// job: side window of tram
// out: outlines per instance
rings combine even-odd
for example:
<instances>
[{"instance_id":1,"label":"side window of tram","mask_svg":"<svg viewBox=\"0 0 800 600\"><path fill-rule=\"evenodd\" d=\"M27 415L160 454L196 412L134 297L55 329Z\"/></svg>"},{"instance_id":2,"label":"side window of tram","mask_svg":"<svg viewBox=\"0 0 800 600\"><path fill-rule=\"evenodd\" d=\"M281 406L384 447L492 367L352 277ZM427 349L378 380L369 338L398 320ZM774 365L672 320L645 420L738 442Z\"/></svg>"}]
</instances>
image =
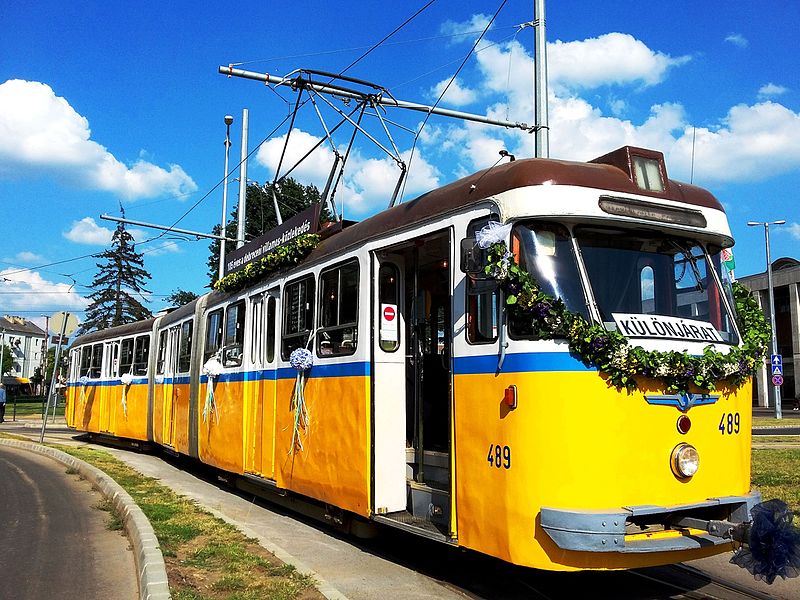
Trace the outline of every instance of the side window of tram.
<instances>
[{"instance_id":1,"label":"side window of tram","mask_svg":"<svg viewBox=\"0 0 800 600\"><path fill-rule=\"evenodd\" d=\"M94 344L91 349L91 357L90 368L88 376L93 379L97 379L101 376L103 352L103 344Z\"/></svg>"},{"instance_id":2,"label":"side window of tram","mask_svg":"<svg viewBox=\"0 0 800 600\"><path fill-rule=\"evenodd\" d=\"M485 289L487 282L467 275L466 282L466 298L467 340L472 344L492 343L497 340L498 332L499 312L498 289ZM487 218L481 218L470 223L467 229L467 237L474 238L477 232L487 225L490 220L496 221L498 217L492 216ZM488 259L488 254L485 250L480 252L483 265Z\"/></svg>"},{"instance_id":3,"label":"side window of tram","mask_svg":"<svg viewBox=\"0 0 800 600\"><path fill-rule=\"evenodd\" d=\"M188 372L190 368L193 328L193 321L191 320L184 322L181 326L178 361L178 372Z\"/></svg>"},{"instance_id":4,"label":"side window of tram","mask_svg":"<svg viewBox=\"0 0 800 600\"><path fill-rule=\"evenodd\" d=\"M281 345L281 355L284 360L288 360L292 351L301 347L306 347L313 326L314 300L314 276L308 276L285 285L284 294L284 308L283 335Z\"/></svg>"},{"instance_id":5,"label":"side window of tram","mask_svg":"<svg viewBox=\"0 0 800 600\"><path fill-rule=\"evenodd\" d=\"M318 355L324 356L352 354L356 351L357 335L358 282L359 271L357 260L344 265L324 272L320 275L320 328L316 335Z\"/></svg>"},{"instance_id":6,"label":"side window of tram","mask_svg":"<svg viewBox=\"0 0 800 600\"><path fill-rule=\"evenodd\" d=\"M224 337L223 364L225 367L236 366L240 366L242 362L244 343L245 317L245 304L243 300L230 305L226 308L226 315Z\"/></svg>"},{"instance_id":7,"label":"side window of tram","mask_svg":"<svg viewBox=\"0 0 800 600\"><path fill-rule=\"evenodd\" d=\"M266 331L266 361L271 364L275 358L276 321L277 305L277 298L271 295L267 298Z\"/></svg>"},{"instance_id":8,"label":"side window of tram","mask_svg":"<svg viewBox=\"0 0 800 600\"><path fill-rule=\"evenodd\" d=\"M122 340L121 345L120 365L119 370L120 375L128 373L132 373L132 369L134 353L134 340L132 338Z\"/></svg>"},{"instance_id":9,"label":"side window of tram","mask_svg":"<svg viewBox=\"0 0 800 600\"><path fill-rule=\"evenodd\" d=\"M391 263L383 263L379 270L379 304L380 316L379 343L384 352L393 352L398 349L400 340L399 315L399 271L397 266Z\"/></svg>"},{"instance_id":10,"label":"side window of tram","mask_svg":"<svg viewBox=\"0 0 800 600\"><path fill-rule=\"evenodd\" d=\"M167 340L168 332L166 329L161 331L159 335L158 350L158 358L156 372L158 374L163 374L164 372L167 350Z\"/></svg>"},{"instance_id":11,"label":"side window of tram","mask_svg":"<svg viewBox=\"0 0 800 600\"><path fill-rule=\"evenodd\" d=\"M204 361L208 360L216 354L220 349L222 345L222 325L223 309L218 309L208 314L205 337Z\"/></svg>"},{"instance_id":12,"label":"side window of tram","mask_svg":"<svg viewBox=\"0 0 800 600\"><path fill-rule=\"evenodd\" d=\"M133 371L133 375L146 375L149 355L150 340L149 336L139 336L135 341Z\"/></svg>"},{"instance_id":13,"label":"side window of tram","mask_svg":"<svg viewBox=\"0 0 800 600\"><path fill-rule=\"evenodd\" d=\"M253 364L258 365L263 364L263 339L264 333L263 329L264 321L264 300L263 295L252 296L250 301L251 323L250 348L250 359Z\"/></svg>"}]
</instances>

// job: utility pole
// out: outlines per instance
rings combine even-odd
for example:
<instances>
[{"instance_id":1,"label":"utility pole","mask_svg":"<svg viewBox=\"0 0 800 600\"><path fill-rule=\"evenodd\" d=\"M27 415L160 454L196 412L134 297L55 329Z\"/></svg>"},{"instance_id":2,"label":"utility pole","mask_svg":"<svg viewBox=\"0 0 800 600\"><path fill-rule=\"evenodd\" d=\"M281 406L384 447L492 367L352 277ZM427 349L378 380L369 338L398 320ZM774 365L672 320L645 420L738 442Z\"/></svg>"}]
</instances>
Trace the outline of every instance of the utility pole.
<instances>
[{"instance_id":1,"label":"utility pole","mask_svg":"<svg viewBox=\"0 0 800 600\"><path fill-rule=\"evenodd\" d=\"M227 206L228 177L230 140L230 127L233 122L233 115L227 115L223 118L226 125L225 152L224 167L223 197L222 204L221 230L220 234L222 237L220 241L219 267L218 272L218 279L224 278L224 267L226 251L226 244Z\"/></svg>"},{"instance_id":2,"label":"utility pole","mask_svg":"<svg viewBox=\"0 0 800 600\"><path fill-rule=\"evenodd\" d=\"M237 249L244 245L245 237L246 197L247 185L248 125L248 109L244 107L242 118L241 164L240 171L238 212Z\"/></svg>"},{"instance_id":3,"label":"utility pole","mask_svg":"<svg viewBox=\"0 0 800 600\"><path fill-rule=\"evenodd\" d=\"M547 66L545 18L545 0L534 0L535 57L534 97L535 101L535 157L540 158L549 158L549 128L548 105Z\"/></svg>"}]
</instances>

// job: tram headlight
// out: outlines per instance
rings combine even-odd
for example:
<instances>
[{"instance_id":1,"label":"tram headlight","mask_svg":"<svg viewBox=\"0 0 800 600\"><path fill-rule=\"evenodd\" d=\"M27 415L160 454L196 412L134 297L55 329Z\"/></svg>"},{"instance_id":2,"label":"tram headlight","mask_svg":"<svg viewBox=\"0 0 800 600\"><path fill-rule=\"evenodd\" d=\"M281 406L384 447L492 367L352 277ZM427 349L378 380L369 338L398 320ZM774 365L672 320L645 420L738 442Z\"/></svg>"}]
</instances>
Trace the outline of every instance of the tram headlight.
<instances>
[{"instance_id":1,"label":"tram headlight","mask_svg":"<svg viewBox=\"0 0 800 600\"><path fill-rule=\"evenodd\" d=\"M684 479L691 478L698 470L700 461L698 451L691 444L682 443L674 448L671 455L671 465L673 473L679 478Z\"/></svg>"}]
</instances>

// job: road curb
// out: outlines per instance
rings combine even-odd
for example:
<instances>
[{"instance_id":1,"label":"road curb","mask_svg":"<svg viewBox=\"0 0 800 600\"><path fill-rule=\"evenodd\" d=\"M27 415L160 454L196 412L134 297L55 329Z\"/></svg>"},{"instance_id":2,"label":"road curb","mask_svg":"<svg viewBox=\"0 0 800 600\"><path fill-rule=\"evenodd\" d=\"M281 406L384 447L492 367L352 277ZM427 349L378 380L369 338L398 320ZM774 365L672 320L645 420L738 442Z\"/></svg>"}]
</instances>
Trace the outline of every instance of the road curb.
<instances>
[{"instance_id":1,"label":"road curb","mask_svg":"<svg viewBox=\"0 0 800 600\"><path fill-rule=\"evenodd\" d=\"M107 474L86 462L53 448L33 443L9 439L0 439L0 445L13 447L42 454L76 470L111 502L122 520L125 531L131 542L138 574L139 588L139 596L141 600L169 600L171 596L169 590L165 564L153 528L143 512L125 490Z\"/></svg>"}]
</instances>

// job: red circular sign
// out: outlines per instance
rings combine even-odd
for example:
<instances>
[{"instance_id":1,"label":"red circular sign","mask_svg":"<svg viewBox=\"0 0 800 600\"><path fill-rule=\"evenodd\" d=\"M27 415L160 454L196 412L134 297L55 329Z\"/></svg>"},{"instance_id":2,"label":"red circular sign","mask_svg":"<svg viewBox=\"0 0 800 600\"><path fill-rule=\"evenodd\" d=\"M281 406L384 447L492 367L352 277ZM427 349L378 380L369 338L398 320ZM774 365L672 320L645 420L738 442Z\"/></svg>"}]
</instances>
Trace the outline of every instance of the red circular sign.
<instances>
[{"instance_id":1,"label":"red circular sign","mask_svg":"<svg viewBox=\"0 0 800 600\"><path fill-rule=\"evenodd\" d=\"M395 317L395 310L392 306L388 306L384 308L383 313L384 319L387 321L393 321Z\"/></svg>"},{"instance_id":2,"label":"red circular sign","mask_svg":"<svg viewBox=\"0 0 800 600\"><path fill-rule=\"evenodd\" d=\"M772 382L774 386L779 386L783 385L784 381L783 377L780 375L776 375L772 377Z\"/></svg>"}]
</instances>

